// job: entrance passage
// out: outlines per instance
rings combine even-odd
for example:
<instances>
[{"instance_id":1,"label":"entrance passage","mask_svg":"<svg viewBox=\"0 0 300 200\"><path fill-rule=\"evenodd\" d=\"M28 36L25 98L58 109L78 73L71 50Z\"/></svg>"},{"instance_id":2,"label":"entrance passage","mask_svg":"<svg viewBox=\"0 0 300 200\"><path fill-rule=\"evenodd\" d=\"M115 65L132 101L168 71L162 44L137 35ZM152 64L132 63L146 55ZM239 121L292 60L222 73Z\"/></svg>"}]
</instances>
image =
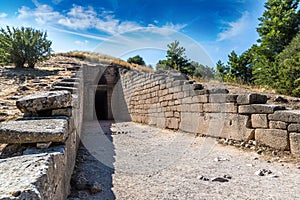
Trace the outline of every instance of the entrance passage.
<instances>
[{"instance_id":1,"label":"entrance passage","mask_svg":"<svg viewBox=\"0 0 300 200\"><path fill-rule=\"evenodd\" d=\"M95 96L95 107L96 115L98 120L108 120L108 110L107 91L101 91L97 90Z\"/></svg>"}]
</instances>

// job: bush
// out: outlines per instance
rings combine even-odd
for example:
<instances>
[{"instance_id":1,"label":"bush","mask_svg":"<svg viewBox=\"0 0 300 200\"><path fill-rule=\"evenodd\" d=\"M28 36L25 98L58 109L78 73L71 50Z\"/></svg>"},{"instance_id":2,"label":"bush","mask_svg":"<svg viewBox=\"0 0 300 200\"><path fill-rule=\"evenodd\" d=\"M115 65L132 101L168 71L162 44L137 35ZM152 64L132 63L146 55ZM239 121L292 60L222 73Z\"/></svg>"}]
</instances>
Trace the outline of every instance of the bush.
<instances>
[{"instance_id":1,"label":"bush","mask_svg":"<svg viewBox=\"0 0 300 200\"><path fill-rule=\"evenodd\" d=\"M35 30L31 28L23 28L25 27L18 28L14 28L10 29L7 25L6 30L2 28L0 30L0 61L2 65L9 62L14 63L16 67L24 67L25 63L27 63L29 68L34 68L35 64L39 61L46 59L50 55L51 51L51 46L52 42L47 39L47 32L44 33L38 30Z\"/></svg>"}]
</instances>

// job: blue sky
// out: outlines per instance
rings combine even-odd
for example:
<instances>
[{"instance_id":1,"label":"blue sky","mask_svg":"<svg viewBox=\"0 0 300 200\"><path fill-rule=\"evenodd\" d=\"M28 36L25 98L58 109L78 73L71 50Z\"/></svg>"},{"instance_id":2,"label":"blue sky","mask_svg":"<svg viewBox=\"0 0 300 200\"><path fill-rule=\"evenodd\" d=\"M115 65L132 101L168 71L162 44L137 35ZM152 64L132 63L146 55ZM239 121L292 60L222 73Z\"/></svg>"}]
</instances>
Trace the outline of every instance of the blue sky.
<instances>
[{"instance_id":1,"label":"blue sky","mask_svg":"<svg viewBox=\"0 0 300 200\"><path fill-rule=\"evenodd\" d=\"M0 5L0 26L28 26L48 32L48 39L53 41L52 49L56 52L63 52L75 50L94 51L126 59L139 53L148 64L154 64L160 59L164 59L167 44L175 40L179 40L182 46L186 48L187 57L212 67L219 59L225 62L231 50L241 53L250 47L258 38L256 31L258 23L257 18L261 16L264 10L263 5L265 1L260 0L162 0L57 0L1 0Z\"/></svg>"}]
</instances>

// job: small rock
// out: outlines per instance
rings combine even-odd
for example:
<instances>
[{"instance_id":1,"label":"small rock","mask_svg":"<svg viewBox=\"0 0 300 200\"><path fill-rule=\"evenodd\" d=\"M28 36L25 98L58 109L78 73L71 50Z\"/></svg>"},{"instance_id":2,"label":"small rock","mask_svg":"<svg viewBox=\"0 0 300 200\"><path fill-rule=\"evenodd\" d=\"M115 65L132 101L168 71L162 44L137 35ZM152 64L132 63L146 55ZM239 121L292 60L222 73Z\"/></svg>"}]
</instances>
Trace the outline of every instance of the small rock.
<instances>
[{"instance_id":1,"label":"small rock","mask_svg":"<svg viewBox=\"0 0 300 200\"><path fill-rule=\"evenodd\" d=\"M94 182L91 186L89 190L91 194L95 194L101 192L102 190L102 185L99 183L98 182Z\"/></svg>"},{"instance_id":2,"label":"small rock","mask_svg":"<svg viewBox=\"0 0 300 200\"><path fill-rule=\"evenodd\" d=\"M262 151L264 150L260 149L258 151L257 149L257 154L262 154L264 152Z\"/></svg>"},{"instance_id":3,"label":"small rock","mask_svg":"<svg viewBox=\"0 0 300 200\"><path fill-rule=\"evenodd\" d=\"M256 170L255 175L261 176L265 176L270 174L273 172L271 170L261 169L257 171Z\"/></svg>"},{"instance_id":4,"label":"small rock","mask_svg":"<svg viewBox=\"0 0 300 200\"><path fill-rule=\"evenodd\" d=\"M205 181L209 181L210 179L205 177L201 175L202 176L198 176L197 179Z\"/></svg>"},{"instance_id":5,"label":"small rock","mask_svg":"<svg viewBox=\"0 0 300 200\"><path fill-rule=\"evenodd\" d=\"M17 89L23 91L29 90L30 89L26 86L21 86Z\"/></svg>"},{"instance_id":6,"label":"small rock","mask_svg":"<svg viewBox=\"0 0 300 200\"><path fill-rule=\"evenodd\" d=\"M216 162L223 161L228 161L230 160L226 158L217 157L213 160Z\"/></svg>"},{"instance_id":7,"label":"small rock","mask_svg":"<svg viewBox=\"0 0 300 200\"><path fill-rule=\"evenodd\" d=\"M82 174L78 175L78 176L75 183L75 187L79 190L84 190L89 188L88 185L88 181L84 175Z\"/></svg>"},{"instance_id":8,"label":"small rock","mask_svg":"<svg viewBox=\"0 0 300 200\"><path fill-rule=\"evenodd\" d=\"M229 182L229 180L225 178L221 177L217 177L217 178L212 179L212 182L219 182L224 183L225 182Z\"/></svg>"},{"instance_id":9,"label":"small rock","mask_svg":"<svg viewBox=\"0 0 300 200\"><path fill-rule=\"evenodd\" d=\"M288 103L288 100L285 98L281 96L276 96L274 99L275 102L284 103Z\"/></svg>"},{"instance_id":10,"label":"small rock","mask_svg":"<svg viewBox=\"0 0 300 200\"><path fill-rule=\"evenodd\" d=\"M88 199L88 195L89 196L87 192L85 191L79 191L78 194L78 198L82 200L83 199Z\"/></svg>"},{"instance_id":11,"label":"small rock","mask_svg":"<svg viewBox=\"0 0 300 200\"><path fill-rule=\"evenodd\" d=\"M227 175L222 176L226 179L232 179L232 176L228 175Z\"/></svg>"}]
</instances>

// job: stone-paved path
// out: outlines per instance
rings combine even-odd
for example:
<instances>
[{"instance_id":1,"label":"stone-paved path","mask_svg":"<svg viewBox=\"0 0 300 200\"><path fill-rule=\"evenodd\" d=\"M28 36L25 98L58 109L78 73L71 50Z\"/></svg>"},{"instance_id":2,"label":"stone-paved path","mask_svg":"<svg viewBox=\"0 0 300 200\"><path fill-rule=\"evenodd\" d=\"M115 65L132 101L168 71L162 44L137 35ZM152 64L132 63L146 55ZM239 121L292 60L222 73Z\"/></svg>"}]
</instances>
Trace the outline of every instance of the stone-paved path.
<instances>
[{"instance_id":1,"label":"stone-paved path","mask_svg":"<svg viewBox=\"0 0 300 200\"><path fill-rule=\"evenodd\" d=\"M85 124L83 143L86 147L81 146L77 157L76 177L73 181L73 189L69 199L89 199L93 200L106 199L300 199L300 170L299 165L282 162L271 162L254 152L246 152L230 146L223 146L217 143L214 139L197 137L186 133L174 132L137 124L130 122L112 124L108 122L101 122L101 129L98 122L90 122ZM102 191L95 194L90 194L91 184L96 182L102 184ZM82 187L82 176L87 183L87 187ZM265 171L265 176L256 175L260 169L262 175Z\"/></svg>"}]
</instances>

